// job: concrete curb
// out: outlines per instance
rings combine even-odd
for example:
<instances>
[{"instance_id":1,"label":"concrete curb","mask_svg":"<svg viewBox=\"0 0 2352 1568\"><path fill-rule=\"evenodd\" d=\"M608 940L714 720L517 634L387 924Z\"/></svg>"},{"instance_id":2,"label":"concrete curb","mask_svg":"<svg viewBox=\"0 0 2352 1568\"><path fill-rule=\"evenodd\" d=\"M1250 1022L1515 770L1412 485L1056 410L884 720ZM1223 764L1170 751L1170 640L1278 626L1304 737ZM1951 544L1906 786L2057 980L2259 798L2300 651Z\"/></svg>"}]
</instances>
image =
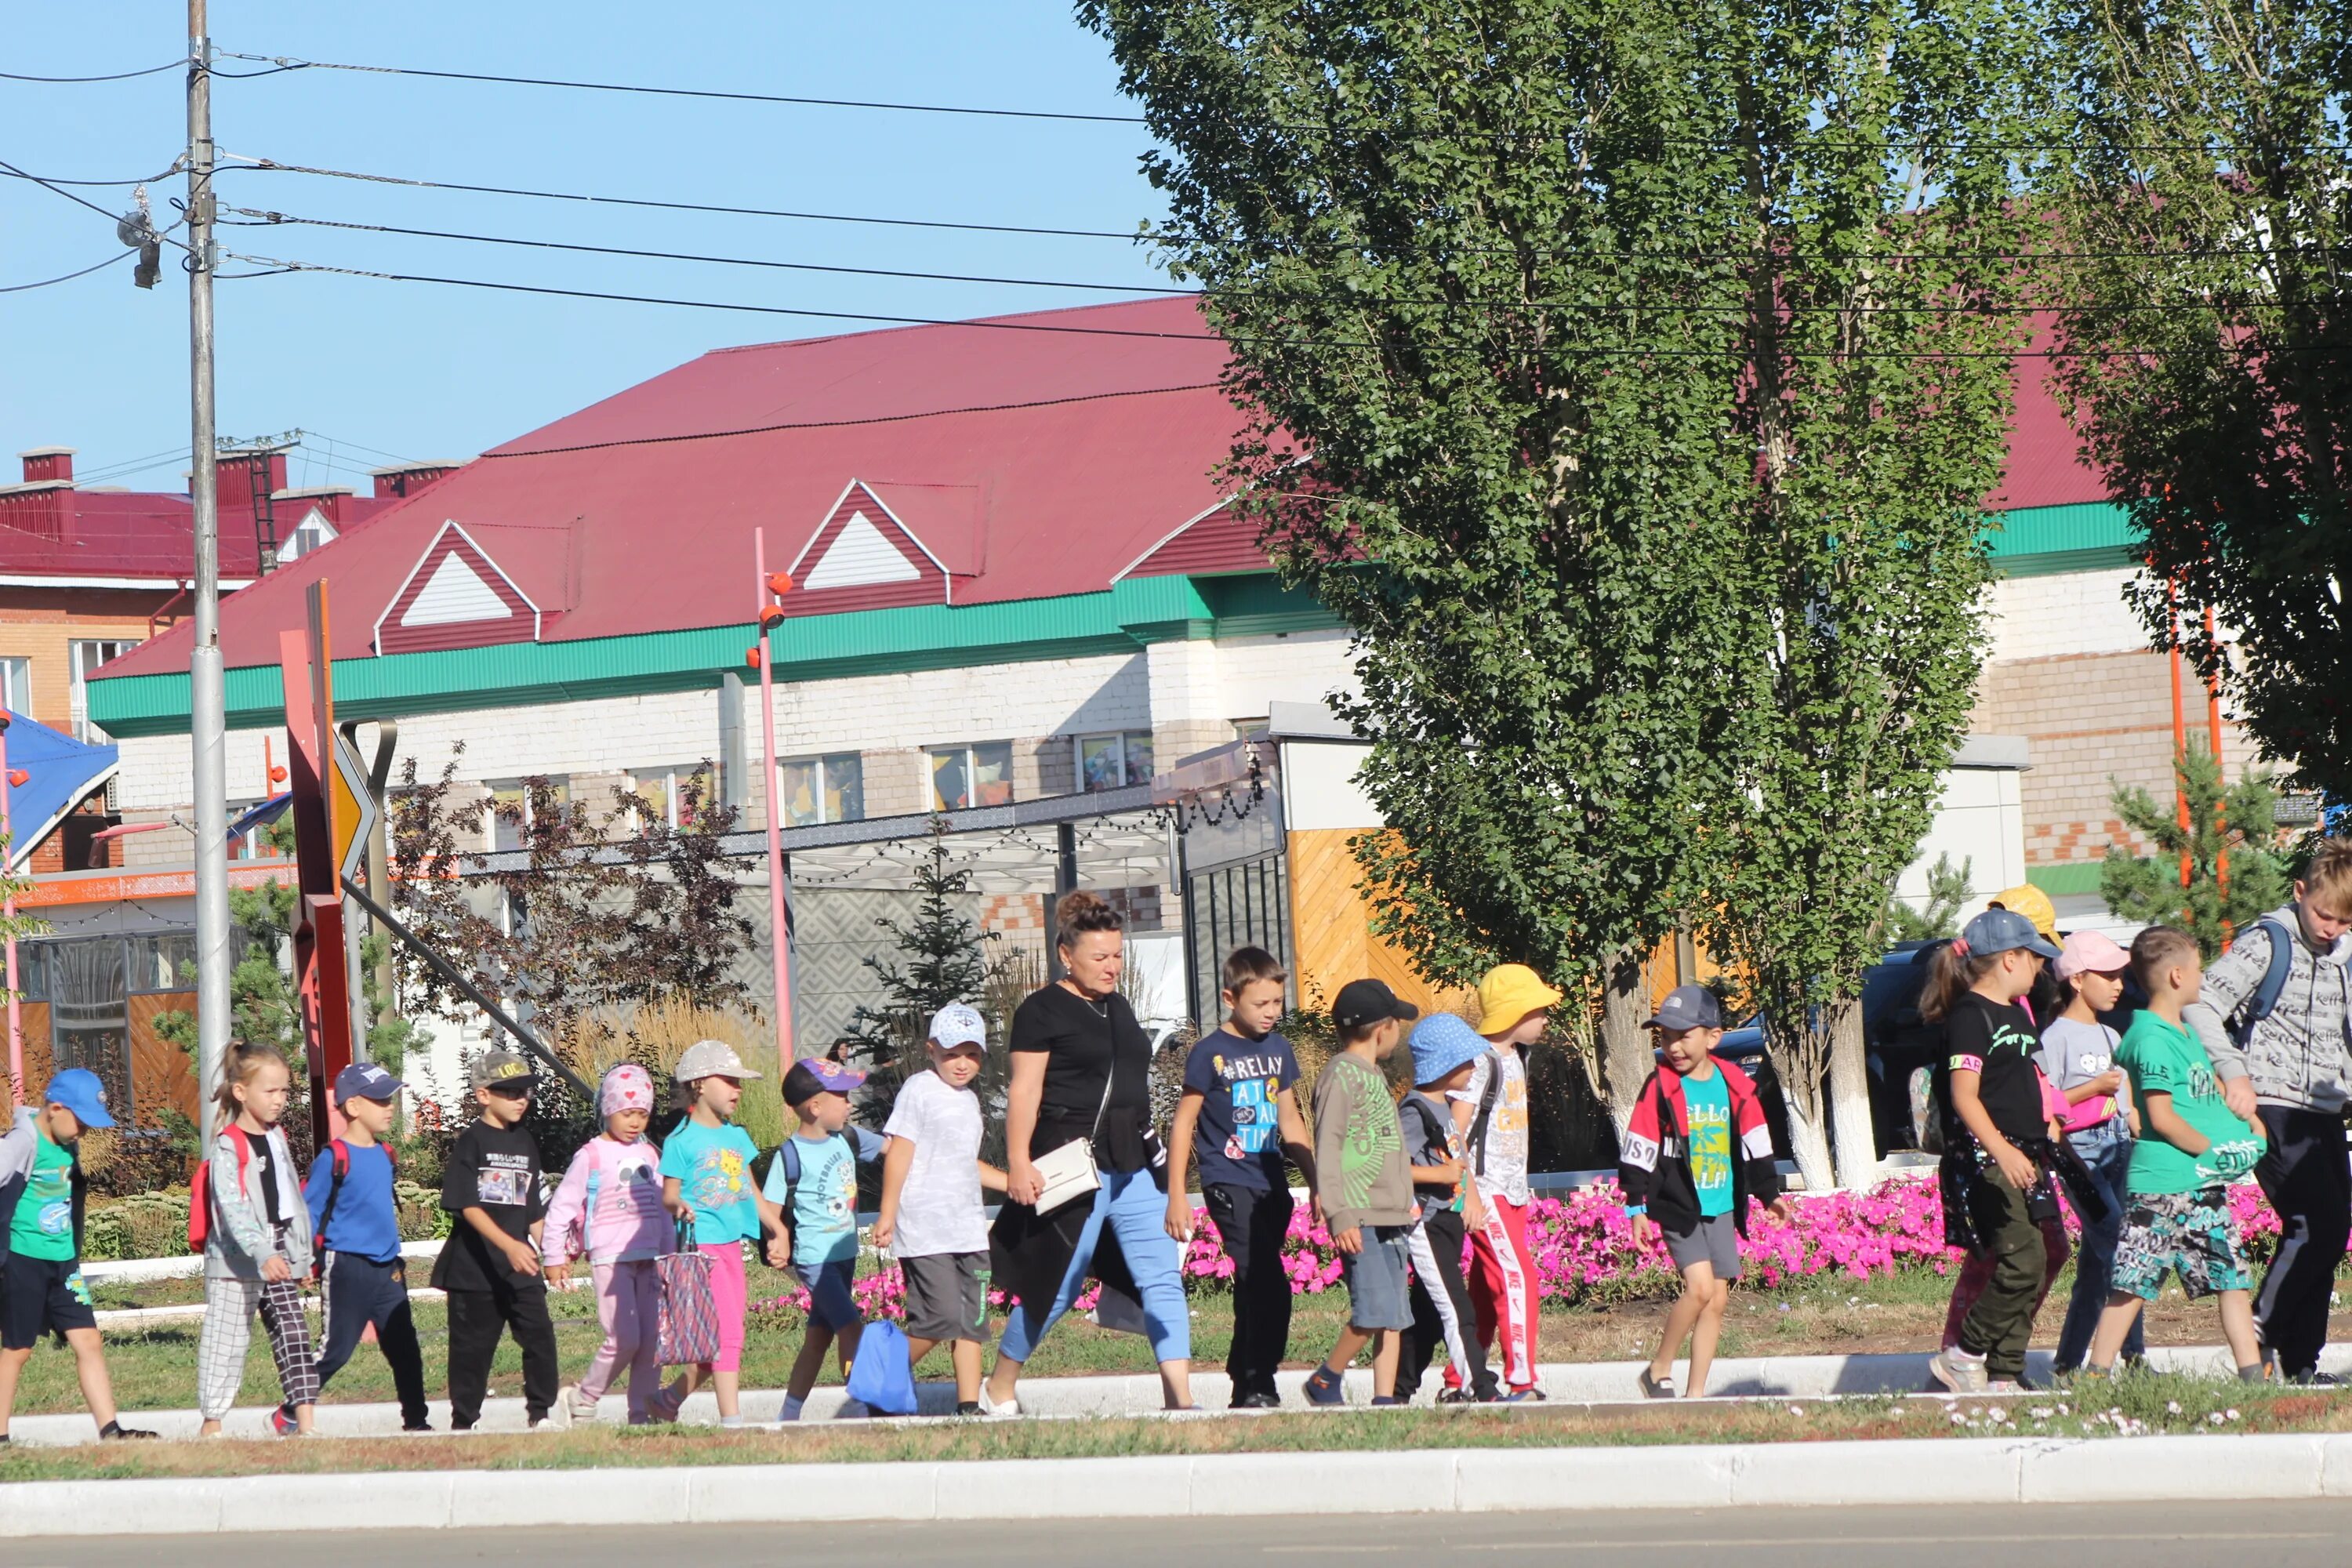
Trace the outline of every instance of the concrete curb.
<instances>
[{"instance_id":1,"label":"concrete curb","mask_svg":"<svg viewBox=\"0 0 2352 1568\"><path fill-rule=\"evenodd\" d=\"M1674 1508L2168 1501L2189 1498L2280 1500L2352 1497L2352 1434L2084 1439L1947 1439L1616 1448L1481 1449L642 1469L464 1471L26 1483L0 1487L0 1537L193 1534L336 1528L362 1514L394 1529L796 1522L809 1521L1165 1518L1230 1514L1234 1496L1264 1494L1270 1478L1311 1480L1284 1495L1347 1513L1493 1512Z\"/></svg>"}]
</instances>

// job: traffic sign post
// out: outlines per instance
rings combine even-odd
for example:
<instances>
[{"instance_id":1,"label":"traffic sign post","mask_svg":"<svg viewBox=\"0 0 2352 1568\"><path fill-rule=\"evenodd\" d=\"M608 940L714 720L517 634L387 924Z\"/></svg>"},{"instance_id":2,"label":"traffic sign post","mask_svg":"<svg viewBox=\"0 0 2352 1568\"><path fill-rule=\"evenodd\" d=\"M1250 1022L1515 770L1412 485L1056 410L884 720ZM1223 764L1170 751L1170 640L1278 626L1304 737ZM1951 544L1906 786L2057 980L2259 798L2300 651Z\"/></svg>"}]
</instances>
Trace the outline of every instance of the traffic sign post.
<instances>
[{"instance_id":1,"label":"traffic sign post","mask_svg":"<svg viewBox=\"0 0 2352 1568\"><path fill-rule=\"evenodd\" d=\"M289 746L289 811L295 826L299 900L294 934L294 972L310 1083L314 1146L322 1148L341 1131L341 1118L331 1100L334 1077L353 1059L341 886L347 854L354 845L364 853L366 814L373 805L363 770L346 775L333 719L328 585L323 578L307 590L307 627L280 633L281 675Z\"/></svg>"}]
</instances>

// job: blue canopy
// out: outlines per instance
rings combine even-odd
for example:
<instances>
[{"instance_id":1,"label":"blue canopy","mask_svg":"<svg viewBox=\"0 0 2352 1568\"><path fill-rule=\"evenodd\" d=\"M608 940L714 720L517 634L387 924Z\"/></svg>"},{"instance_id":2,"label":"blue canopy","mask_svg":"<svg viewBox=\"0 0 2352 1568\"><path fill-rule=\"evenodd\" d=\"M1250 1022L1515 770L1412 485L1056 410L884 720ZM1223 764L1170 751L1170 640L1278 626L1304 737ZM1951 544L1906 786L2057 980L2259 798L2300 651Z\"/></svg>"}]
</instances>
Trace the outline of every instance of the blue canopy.
<instances>
[{"instance_id":1,"label":"blue canopy","mask_svg":"<svg viewBox=\"0 0 2352 1568\"><path fill-rule=\"evenodd\" d=\"M27 776L20 786L0 777L0 787L7 788L13 838L8 858L11 871L21 871L34 850L79 803L105 784L118 768L119 749L114 745L88 745L12 710L5 738L7 773L22 772Z\"/></svg>"}]
</instances>

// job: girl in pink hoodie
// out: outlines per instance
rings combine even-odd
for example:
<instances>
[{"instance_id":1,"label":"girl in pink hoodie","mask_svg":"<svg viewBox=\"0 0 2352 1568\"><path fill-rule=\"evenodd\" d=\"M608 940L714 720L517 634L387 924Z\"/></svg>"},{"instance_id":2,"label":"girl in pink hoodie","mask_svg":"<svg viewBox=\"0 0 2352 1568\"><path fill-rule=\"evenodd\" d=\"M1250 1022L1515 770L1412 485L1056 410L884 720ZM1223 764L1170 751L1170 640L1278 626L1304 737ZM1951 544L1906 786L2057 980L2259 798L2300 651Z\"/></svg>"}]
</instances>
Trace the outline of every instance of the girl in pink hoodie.
<instances>
[{"instance_id":1,"label":"girl in pink hoodie","mask_svg":"<svg viewBox=\"0 0 2352 1568\"><path fill-rule=\"evenodd\" d=\"M599 1109L606 1131L579 1150L549 1204L542 1236L547 1279L559 1289L569 1288L572 1260L584 1254L590 1260L604 1340L580 1382L559 1395L573 1420L593 1420L598 1399L625 1363L629 1368L629 1424L649 1424L649 1402L660 1388L657 1329L661 1286L656 1259L674 1250L675 1226L663 1203L658 1149L644 1137L655 1104L652 1080L644 1067L625 1063L607 1071L600 1086Z\"/></svg>"}]
</instances>

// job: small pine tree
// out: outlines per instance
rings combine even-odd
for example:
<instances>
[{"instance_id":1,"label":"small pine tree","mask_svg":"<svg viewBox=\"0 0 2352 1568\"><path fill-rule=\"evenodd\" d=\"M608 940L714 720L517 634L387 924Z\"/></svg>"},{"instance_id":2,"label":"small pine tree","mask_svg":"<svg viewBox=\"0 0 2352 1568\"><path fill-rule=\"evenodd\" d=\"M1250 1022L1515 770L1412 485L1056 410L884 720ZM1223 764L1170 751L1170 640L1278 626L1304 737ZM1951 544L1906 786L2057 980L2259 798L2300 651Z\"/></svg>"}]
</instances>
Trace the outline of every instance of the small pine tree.
<instances>
[{"instance_id":1,"label":"small pine tree","mask_svg":"<svg viewBox=\"0 0 2352 1568\"><path fill-rule=\"evenodd\" d=\"M2159 804L2139 787L2116 787L2112 799L2121 820L2157 849L2150 858L2133 858L2119 844L2110 846L2101 869L2101 893L2111 911L2124 920L2176 925L2193 934L2209 962L2225 948L2229 932L2242 928L2285 900L2288 879L2281 858L2274 854L2276 790L2269 773L2248 772L2233 788L2225 786L2221 767L2209 751L2194 742L2176 762L2177 783L2188 800L2189 823L2183 828L2173 803ZM2189 885L2182 886L2179 868L2184 850L2189 858ZM2221 885L2221 859L2227 854L2227 889Z\"/></svg>"},{"instance_id":2,"label":"small pine tree","mask_svg":"<svg viewBox=\"0 0 2352 1568\"><path fill-rule=\"evenodd\" d=\"M919 906L910 921L878 918L875 924L891 937L897 957L876 952L864 958L884 997L877 1005L860 1004L853 1014L849 1033L870 1076L861 1092L861 1109L871 1126L885 1122L905 1081L927 1066L926 1043L929 1019L938 1008L956 1000L971 1003L987 1014L992 967L986 949L997 933L982 931L957 910L954 900L971 894L971 871L950 867L944 818L933 817L929 850L913 874ZM990 1104L991 1079L1001 1051L993 1047L978 1089Z\"/></svg>"},{"instance_id":3,"label":"small pine tree","mask_svg":"<svg viewBox=\"0 0 2352 1568\"><path fill-rule=\"evenodd\" d=\"M1885 913L1885 936L1889 943L1946 939L1958 934L1958 910L1974 895L1971 883L1972 858L1964 858L1958 868L1952 866L1947 854L1940 854L1928 872L1927 899L1916 910L1909 903L1889 892Z\"/></svg>"}]
</instances>

